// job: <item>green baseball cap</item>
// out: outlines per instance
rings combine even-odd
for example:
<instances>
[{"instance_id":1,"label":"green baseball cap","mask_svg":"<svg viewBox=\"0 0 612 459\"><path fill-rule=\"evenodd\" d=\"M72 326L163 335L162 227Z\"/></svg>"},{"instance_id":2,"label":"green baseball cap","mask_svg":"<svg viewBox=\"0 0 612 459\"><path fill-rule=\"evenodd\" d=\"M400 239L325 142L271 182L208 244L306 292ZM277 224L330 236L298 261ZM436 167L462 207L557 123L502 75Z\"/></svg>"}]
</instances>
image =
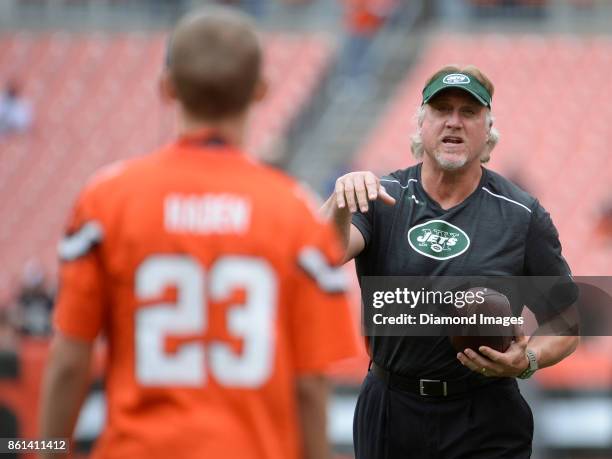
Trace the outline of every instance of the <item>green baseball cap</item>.
<instances>
[{"instance_id":1,"label":"green baseball cap","mask_svg":"<svg viewBox=\"0 0 612 459\"><path fill-rule=\"evenodd\" d=\"M467 73L449 73L441 74L427 85L423 90L423 105L427 103L436 95L442 91L451 88L455 88L463 90L467 92L477 99L481 104L490 108L492 101L492 97L488 90L472 75Z\"/></svg>"}]
</instances>

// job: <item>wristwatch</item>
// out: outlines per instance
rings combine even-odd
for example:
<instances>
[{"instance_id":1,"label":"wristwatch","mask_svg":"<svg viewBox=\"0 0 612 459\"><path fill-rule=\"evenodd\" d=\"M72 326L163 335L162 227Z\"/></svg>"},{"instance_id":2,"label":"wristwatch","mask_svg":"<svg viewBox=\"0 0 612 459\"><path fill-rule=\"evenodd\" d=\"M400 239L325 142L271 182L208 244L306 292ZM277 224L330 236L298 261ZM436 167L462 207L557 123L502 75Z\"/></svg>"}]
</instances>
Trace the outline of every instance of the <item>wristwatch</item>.
<instances>
[{"instance_id":1,"label":"wristwatch","mask_svg":"<svg viewBox=\"0 0 612 459\"><path fill-rule=\"evenodd\" d=\"M518 378L523 379L527 379L531 377L538 369L538 365L536 353L530 349L526 349L526 356L528 360L529 365L522 373L518 375Z\"/></svg>"}]
</instances>

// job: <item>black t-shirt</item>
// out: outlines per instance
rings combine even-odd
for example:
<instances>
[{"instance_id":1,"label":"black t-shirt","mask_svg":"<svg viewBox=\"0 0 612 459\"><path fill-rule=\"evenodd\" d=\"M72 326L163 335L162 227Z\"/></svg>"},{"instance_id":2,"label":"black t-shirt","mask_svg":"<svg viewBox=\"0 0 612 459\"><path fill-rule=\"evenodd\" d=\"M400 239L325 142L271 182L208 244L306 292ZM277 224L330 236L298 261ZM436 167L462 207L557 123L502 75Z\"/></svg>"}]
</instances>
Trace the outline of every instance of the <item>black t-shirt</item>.
<instances>
[{"instance_id":1,"label":"black t-shirt","mask_svg":"<svg viewBox=\"0 0 612 459\"><path fill-rule=\"evenodd\" d=\"M372 202L367 213L356 213L351 221L362 233L366 246L356 259L356 266L359 279L363 276L566 276L572 274L562 254L557 231L548 214L537 200L497 173L484 168L481 180L475 191L457 206L444 210L426 194L421 184L421 163L407 169L397 171L381 179L381 183L397 203L392 207L379 201ZM464 367L457 359L448 337L370 337L371 358L379 365L395 373L421 378L452 380L465 378L478 379L483 377Z\"/></svg>"}]
</instances>

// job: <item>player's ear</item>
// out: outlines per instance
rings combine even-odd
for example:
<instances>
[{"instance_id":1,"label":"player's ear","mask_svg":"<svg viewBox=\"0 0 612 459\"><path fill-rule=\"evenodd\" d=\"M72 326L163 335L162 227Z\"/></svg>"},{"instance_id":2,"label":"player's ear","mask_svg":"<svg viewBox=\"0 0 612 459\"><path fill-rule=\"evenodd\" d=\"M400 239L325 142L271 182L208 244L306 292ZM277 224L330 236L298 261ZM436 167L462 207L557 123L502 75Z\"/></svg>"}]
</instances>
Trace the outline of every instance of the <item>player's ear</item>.
<instances>
[{"instance_id":1,"label":"player's ear","mask_svg":"<svg viewBox=\"0 0 612 459\"><path fill-rule=\"evenodd\" d=\"M268 92L268 87L269 89L268 82L264 78L260 78L256 85L253 95L253 102L259 102L265 98Z\"/></svg>"},{"instance_id":2,"label":"player's ear","mask_svg":"<svg viewBox=\"0 0 612 459\"><path fill-rule=\"evenodd\" d=\"M416 121L417 119L417 126L418 134L420 134L423 123L426 115L426 111L428 106L428 104L426 104L421 106L417 114Z\"/></svg>"},{"instance_id":3,"label":"player's ear","mask_svg":"<svg viewBox=\"0 0 612 459\"><path fill-rule=\"evenodd\" d=\"M167 104L171 103L176 100L177 97L175 88L169 73L167 70L164 70L160 76L159 85L159 90L160 96L163 102Z\"/></svg>"}]
</instances>

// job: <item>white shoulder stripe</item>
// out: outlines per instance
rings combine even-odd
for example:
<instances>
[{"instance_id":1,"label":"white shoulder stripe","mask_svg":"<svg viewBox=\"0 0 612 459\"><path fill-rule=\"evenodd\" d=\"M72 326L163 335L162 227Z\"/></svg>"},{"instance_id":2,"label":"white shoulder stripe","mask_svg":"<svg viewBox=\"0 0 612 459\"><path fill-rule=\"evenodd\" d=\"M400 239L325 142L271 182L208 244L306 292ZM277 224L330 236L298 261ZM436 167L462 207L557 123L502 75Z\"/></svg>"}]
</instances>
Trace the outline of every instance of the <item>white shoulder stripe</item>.
<instances>
[{"instance_id":1,"label":"white shoulder stripe","mask_svg":"<svg viewBox=\"0 0 612 459\"><path fill-rule=\"evenodd\" d=\"M103 237L103 231L101 225L95 221L89 221L82 226L77 232L69 236L65 236L58 245L58 254L61 261L72 261L88 253L90 249L98 243L102 241Z\"/></svg>"},{"instance_id":2,"label":"white shoulder stripe","mask_svg":"<svg viewBox=\"0 0 612 459\"><path fill-rule=\"evenodd\" d=\"M395 183L399 184L401 188L408 188L411 182L417 182L417 180L415 179L409 179L406 185L405 186L401 184L402 183L397 180L389 179L383 179L385 178L379 180L382 182L388 182Z\"/></svg>"},{"instance_id":3,"label":"white shoulder stripe","mask_svg":"<svg viewBox=\"0 0 612 459\"><path fill-rule=\"evenodd\" d=\"M317 248L310 246L301 250L298 256L298 264L308 275L314 279L322 290L328 293L340 293L345 292L348 288L348 281L345 273L343 267L334 267L330 266L325 257Z\"/></svg>"},{"instance_id":4,"label":"white shoulder stripe","mask_svg":"<svg viewBox=\"0 0 612 459\"><path fill-rule=\"evenodd\" d=\"M515 204L523 208L529 212L530 213L532 213L531 209L530 209L526 206L525 205L513 200L501 195L493 193L488 189L486 187L482 187L482 189L488 193L493 196L504 200Z\"/></svg>"}]
</instances>

